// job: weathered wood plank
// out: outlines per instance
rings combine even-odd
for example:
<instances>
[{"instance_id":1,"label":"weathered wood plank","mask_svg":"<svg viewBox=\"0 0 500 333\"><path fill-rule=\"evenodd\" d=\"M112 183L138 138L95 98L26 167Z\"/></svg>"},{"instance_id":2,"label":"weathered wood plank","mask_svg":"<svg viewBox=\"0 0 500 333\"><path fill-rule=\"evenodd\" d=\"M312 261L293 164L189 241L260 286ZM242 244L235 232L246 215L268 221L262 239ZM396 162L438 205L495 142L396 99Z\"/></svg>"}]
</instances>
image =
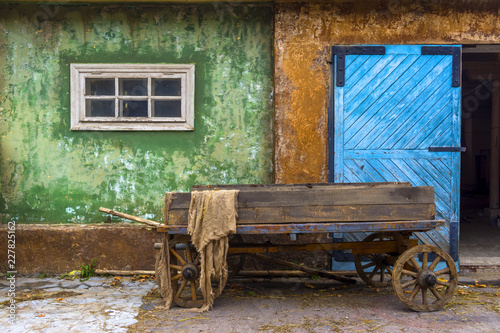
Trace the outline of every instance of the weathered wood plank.
<instances>
[{"instance_id":1,"label":"weathered wood plank","mask_svg":"<svg viewBox=\"0 0 500 333\"><path fill-rule=\"evenodd\" d=\"M426 231L445 226L446 220L406 220L404 221L386 221L378 222L374 221L364 222L334 223L318 223L296 224L292 223L288 224L262 224L238 225L236 234L277 234L300 233L343 233L374 232L405 231ZM167 232L171 234L187 234L187 226L179 225L163 225L156 228L158 232Z\"/></svg>"},{"instance_id":2,"label":"weathered wood plank","mask_svg":"<svg viewBox=\"0 0 500 333\"><path fill-rule=\"evenodd\" d=\"M266 190L271 189L275 191L288 190L302 190L305 188L311 188L311 189L320 187L323 188L348 188L371 187L375 187L382 188L398 186L399 187L412 187L411 182L368 182L366 183L310 183L288 184L237 184L215 185L194 185L190 190L204 190L223 189L227 190L232 189L257 191L258 190Z\"/></svg>"},{"instance_id":3,"label":"weathered wood plank","mask_svg":"<svg viewBox=\"0 0 500 333\"><path fill-rule=\"evenodd\" d=\"M389 202L394 205L406 204L413 203L417 204L434 203L434 191L433 187L421 187L364 187L344 188L328 187L306 188L299 190L286 190L276 191L271 188L267 190L262 189L255 191L248 189L241 188L238 198L238 207L284 207L342 205L376 205L385 204ZM171 204L170 209L189 208L190 200L190 193L177 193Z\"/></svg>"},{"instance_id":4,"label":"weathered wood plank","mask_svg":"<svg viewBox=\"0 0 500 333\"><path fill-rule=\"evenodd\" d=\"M395 55L392 59L388 59L389 64L375 75L371 80L369 79L365 81L366 87L357 93L355 92L356 100L351 103L356 104L356 105L349 109L358 114L363 109L363 113L358 117L354 117L352 113L347 115L345 122L348 129L346 132L346 140L347 136L351 138L354 136L352 135L347 135L350 129L349 126L354 125L352 131L355 133L359 132L361 128L357 124L364 118L369 117L368 113L373 114L375 109L381 108L382 103L373 106L373 103L379 99L389 98L382 87L387 80L396 81L411 65L414 61L415 58L404 55ZM354 89L347 92L346 97L348 96ZM345 141L347 145L349 145L348 140ZM353 87L359 86L358 84Z\"/></svg>"},{"instance_id":5,"label":"weathered wood plank","mask_svg":"<svg viewBox=\"0 0 500 333\"><path fill-rule=\"evenodd\" d=\"M279 245L269 244L231 244L227 254L263 253L279 253L287 251L318 251L341 250L347 250L351 249L353 253L359 254L392 253L397 253L399 250L398 241L394 240L395 241L380 241L358 242L342 242L328 243L296 244ZM408 246L411 247L418 245L418 239L410 239Z\"/></svg>"},{"instance_id":6,"label":"weathered wood plank","mask_svg":"<svg viewBox=\"0 0 500 333\"><path fill-rule=\"evenodd\" d=\"M191 198L191 194L190 192L186 193L179 192L175 192L172 197L172 201L170 204L170 211L174 209L189 209Z\"/></svg>"},{"instance_id":7,"label":"weathered wood plank","mask_svg":"<svg viewBox=\"0 0 500 333\"><path fill-rule=\"evenodd\" d=\"M238 208L238 215L237 224L266 224L289 223L333 222L397 221L408 220L429 220L433 219L436 212L434 204L405 204L395 205L388 203L384 205L351 205L329 206L301 206L291 207L287 206L279 207L242 207ZM170 209L168 225L187 225L188 213L188 208Z\"/></svg>"},{"instance_id":8,"label":"weathered wood plank","mask_svg":"<svg viewBox=\"0 0 500 333\"><path fill-rule=\"evenodd\" d=\"M406 97L406 94L397 93L402 91L409 92L413 90L415 85L415 80L420 81L425 76L426 72L420 70L425 63L430 60L425 57L420 57L420 55L408 56L410 57L417 56L418 58L394 84L398 89L391 90L385 95L391 98L387 101L385 97L381 104L384 107L380 107L375 115L377 122L370 122L372 128L368 129L364 128L363 133L364 137L358 143L358 147L377 147L378 142L377 140L373 140L374 136L378 136L386 131L389 125L397 118L404 108L398 106L406 104L400 102Z\"/></svg>"},{"instance_id":9,"label":"weathered wood plank","mask_svg":"<svg viewBox=\"0 0 500 333\"><path fill-rule=\"evenodd\" d=\"M388 188L368 188L324 189L320 188L312 190L307 189L303 191L259 191L255 192L251 191L241 191L238 197L238 207L276 207L293 206L350 205L356 205L367 204L374 205L385 204L389 202L394 205L413 203L434 203L434 189L431 187L414 187L410 188L404 187L392 187Z\"/></svg>"}]
</instances>

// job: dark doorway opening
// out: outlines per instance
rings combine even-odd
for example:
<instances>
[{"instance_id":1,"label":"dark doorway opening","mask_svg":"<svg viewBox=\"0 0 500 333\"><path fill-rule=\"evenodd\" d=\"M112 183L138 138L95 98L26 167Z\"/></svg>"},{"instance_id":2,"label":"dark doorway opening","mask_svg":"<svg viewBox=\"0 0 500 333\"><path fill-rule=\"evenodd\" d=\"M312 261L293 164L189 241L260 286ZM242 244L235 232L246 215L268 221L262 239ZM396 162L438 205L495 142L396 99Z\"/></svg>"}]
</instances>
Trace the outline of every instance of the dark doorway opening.
<instances>
[{"instance_id":1,"label":"dark doorway opening","mask_svg":"<svg viewBox=\"0 0 500 333\"><path fill-rule=\"evenodd\" d=\"M500 264L500 208L499 204L500 188L499 180L500 174L500 45L464 45L462 59L462 145L468 149L461 155L461 198L460 253L461 265L483 265Z\"/></svg>"}]
</instances>

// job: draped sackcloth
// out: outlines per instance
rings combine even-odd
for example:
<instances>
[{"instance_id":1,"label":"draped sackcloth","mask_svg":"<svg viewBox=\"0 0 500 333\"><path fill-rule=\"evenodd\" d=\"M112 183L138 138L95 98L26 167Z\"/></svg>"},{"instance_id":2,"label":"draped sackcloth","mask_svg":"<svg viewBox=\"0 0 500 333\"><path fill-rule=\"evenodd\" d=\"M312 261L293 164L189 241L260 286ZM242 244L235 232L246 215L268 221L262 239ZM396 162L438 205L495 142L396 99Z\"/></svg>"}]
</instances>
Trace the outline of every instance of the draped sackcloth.
<instances>
[{"instance_id":1,"label":"draped sackcloth","mask_svg":"<svg viewBox=\"0 0 500 333\"><path fill-rule=\"evenodd\" d=\"M228 235L236 232L237 206L237 202L238 190L215 190L213 191L192 191L188 222L188 234L191 235L191 240L199 253L201 258L200 285L204 300L203 306L197 311L201 312L208 311L213 305L215 294L220 294L227 280L228 275L228 271L226 259L228 250ZM212 278L218 282L217 290L214 292L211 284Z\"/></svg>"},{"instance_id":2,"label":"draped sackcloth","mask_svg":"<svg viewBox=\"0 0 500 333\"><path fill-rule=\"evenodd\" d=\"M201 312L208 311L212 306L216 295L221 293L227 280L228 272L226 259L228 248L228 235L236 232L237 202L238 190L216 190L212 191L192 191L188 219L188 233L191 237L191 241L199 252L201 265L200 276L200 285L204 300L203 306L199 309L193 310ZM160 292L165 301L165 308L170 308L173 298L171 283L169 244L168 245L169 235L165 233L163 239L162 247L156 261L156 274ZM165 194L165 215L167 220L169 207L175 196L175 192ZM214 293L211 283L212 278L219 283Z\"/></svg>"}]
</instances>

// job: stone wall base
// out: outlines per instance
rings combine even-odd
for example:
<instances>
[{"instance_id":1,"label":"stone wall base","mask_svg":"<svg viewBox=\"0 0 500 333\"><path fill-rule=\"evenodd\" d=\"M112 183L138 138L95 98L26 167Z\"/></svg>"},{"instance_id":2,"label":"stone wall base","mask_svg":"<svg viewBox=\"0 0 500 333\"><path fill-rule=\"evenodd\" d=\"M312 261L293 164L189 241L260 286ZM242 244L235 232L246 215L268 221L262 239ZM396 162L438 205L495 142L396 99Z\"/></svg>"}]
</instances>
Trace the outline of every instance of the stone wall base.
<instances>
[{"instance_id":1,"label":"stone wall base","mask_svg":"<svg viewBox=\"0 0 500 333\"><path fill-rule=\"evenodd\" d=\"M57 274L69 272L76 269L97 259L97 268L102 269L127 270L154 270L156 250L154 248L154 242L160 242L162 235L151 228L146 226L129 224L95 225L53 225L31 224L27 225L17 224L15 232L15 270L20 274L33 274L38 273ZM9 266L8 255L8 225L0 225L0 272L13 271Z\"/></svg>"}]
</instances>

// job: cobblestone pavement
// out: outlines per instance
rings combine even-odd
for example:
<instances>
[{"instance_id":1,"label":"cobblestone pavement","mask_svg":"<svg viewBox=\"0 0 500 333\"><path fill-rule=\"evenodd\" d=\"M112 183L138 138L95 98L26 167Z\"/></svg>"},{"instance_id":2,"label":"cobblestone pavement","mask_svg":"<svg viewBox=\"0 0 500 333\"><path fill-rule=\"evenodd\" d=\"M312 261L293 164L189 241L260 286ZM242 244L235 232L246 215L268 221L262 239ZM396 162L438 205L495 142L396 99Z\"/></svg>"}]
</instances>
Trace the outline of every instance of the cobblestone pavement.
<instances>
[{"instance_id":1,"label":"cobblestone pavement","mask_svg":"<svg viewBox=\"0 0 500 333\"><path fill-rule=\"evenodd\" d=\"M127 332L129 326L137 322L136 317L143 302L142 298L156 287L156 282L147 280L141 281L132 281L128 278L115 279L111 277L92 277L86 281L51 278L18 278L15 284L16 302L14 325L9 320L10 309L9 282L4 276L0 284L0 327L8 328L1 332Z\"/></svg>"},{"instance_id":2,"label":"cobblestone pavement","mask_svg":"<svg viewBox=\"0 0 500 333\"><path fill-rule=\"evenodd\" d=\"M134 278L93 277L86 281L51 278L17 278L16 283L16 320L14 324L9 323L9 282L4 276L0 282L0 327L7 327L2 332L319 332L440 332L500 332L500 272L491 269L486 275L469 274L460 278L460 284L455 295L444 310L430 313L419 313L411 311L398 301L391 288L370 288L362 283L345 287L322 280L276 278L271 281L241 280L230 280L222 296L217 298L213 309L207 313L194 313L175 307L168 311L161 307L161 299L155 290L156 284L152 279Z\"/></svg>"}]
</instances>

